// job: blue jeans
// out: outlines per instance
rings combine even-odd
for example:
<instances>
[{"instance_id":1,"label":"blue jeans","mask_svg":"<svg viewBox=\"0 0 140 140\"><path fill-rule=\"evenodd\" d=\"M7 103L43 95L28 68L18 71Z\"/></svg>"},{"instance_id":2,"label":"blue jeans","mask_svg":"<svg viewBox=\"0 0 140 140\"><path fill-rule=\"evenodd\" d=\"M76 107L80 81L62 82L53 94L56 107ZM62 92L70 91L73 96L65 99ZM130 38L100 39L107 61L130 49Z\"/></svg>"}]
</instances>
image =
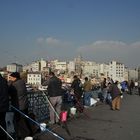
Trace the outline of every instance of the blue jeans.
<instances>
[{"instance_id":1,"label":"blue jeans","mask_svg":"<svg viewBox=\"0 0 140 140\"><path fill-rule=\"evenodd\" d=\"M86 92L84 92L84 105L86 106L90 106L90 99L92 95L90 91Z\"/></svg>"},{"instance_id":2,"label":"blue jeans","mask_svg":"<svg viewBox=\"0 0 140 140\"><path fill-rule=\"evenodd\" d=\"M104 100L103 100L105 103L107 96L107 89L105 87L102 91L102 96L103 94Z\"/></svg>"}]
</instances>

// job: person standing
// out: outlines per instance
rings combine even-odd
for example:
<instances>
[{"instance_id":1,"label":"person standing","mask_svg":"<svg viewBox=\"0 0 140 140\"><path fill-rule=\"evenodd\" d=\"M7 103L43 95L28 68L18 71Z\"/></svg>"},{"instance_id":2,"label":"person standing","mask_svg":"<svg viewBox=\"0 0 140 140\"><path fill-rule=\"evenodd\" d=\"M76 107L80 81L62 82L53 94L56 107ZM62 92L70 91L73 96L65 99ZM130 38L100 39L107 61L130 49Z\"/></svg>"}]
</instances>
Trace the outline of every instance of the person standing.
<instances>
[{"instance_id":1,"label":"person standing","mask_svg":"<svg viewBox=\"0 0 140 140\"><path fill-rule=\"evenodd\" d=\"M140 97L140 80L138 83L138 94Z\"/></svg>"},{"instance_id":2,"label":"person standing","mask_svg":"<svg viewBox=\"0 0 140 140\"><path fill-rule=\"evenodd\" d=\"M9 85L9 94L12 95L17 95L18 100L19 110L25 114L28 115L28 102L27 91L26 86L24 80L23 81L20 77L20 74L18 72L14 72L10 74L10 77L11 85ZM15 124L15 128L17 132L17 135L18 139L23 138L27 136L32 135L32 130L30 125L29 120L28 120L23 116L20 114L17 116L20 118L14 118L18 121L14 122L17 124Z\"/></svg>"},{"instance_id":3,"label":"person standing","mask_svg":"<svg viewBox=\"0 0 140 140\"><path fill-rule=\"evenodd\" d=\"M50 72L50 78L48 84L48 93L49 99L52 105L58 114L59 115L61 111L62 101L62 84L61 80L57 77L55 76L54 72ZM51 106L49 107L50 113L50 122L51 124L58 123L59 123L59 119L56 115L54 111Z\"/></svg>"},{"instance_id":4,"label":"person standing","mask_svg":"<svg viewBox=\"0 0 140 140\"><path fill-rule=\"evenodd\" d=\"M133 91L135 84L133 80L131 80L130 83L129 87L130 93L131 96L133 93Z\"/></svg>"},{"instance_id":5,"label":"person standing","mask_svg":"<svg viewBox=\"0 0 140 140\"><path fill-rule=\"evenodd\" d=\"M112 84L110 88L110 92L112 99L112 108L110 109L115 110L120 110L120 105L121 99L120 95L121 97L121 92L119 88L118 87L118 81L116 81L116 82Z\"/></svg>"},{"instance_id":6,"label":"person standing","mask_svg":"<svg viewBox=\"0 0 140 140\"><path fill-rule=\"evenodd\" d=\"M104 78L104 79L101 83L101 87L103 99L104 104L106 102L107 94L107 85L106 78Z\"/></svg>"},{"instance_id":7,"label":"person standing","mask_svg":"<svg viewBox=\"0 0 140 140\"><path fill-rule=\"evenodd\" d=\"M90 99L92 95L91 96L92 85L90 81L89 79L88 81L88 77L85 77L85 81L83 85L84 95L84 105L86 106L90 106Z\"/></svg>"},{"instance_id":8,"label":"person standing","mask_svg":"<svg viewBox=\"0 0 140 140\"><path fill-rule=\"evenodd\" d=\"M84 109L82 104L81 103L81 97L83 93L81 80L75 75L73 78L73 81L71 85L71 88L74 93L75 103L75 105L79 112L83 112L83 108Z\"/></svg>"},{"instance_id":9,"label":"person standing","mask_svg":"<svg viewBox=\"0 0 140 140\"><path fill-rule=\"evenodd\" d=\"M111 107L112 105L112 100L111 93L110 89L113 83L111 83L109 82L107 86L107 94L106 103L110 105Z\"/></svg>"},{"instance_id":10,"label":"person standing","mask_svg":"<svg viewBox=\"0 0 140 140\"><path fill-rule=\"evenodd\" d=\"M1 75L0 73L0 126L4 129L6 130L6 123L5 119L7 110L8 112L9 106L9 102L8 89L8 85L6 79L4 79ZM0 140L7 140L7 136L4 131L0 128Z\"/></svg>"}]
</instances>

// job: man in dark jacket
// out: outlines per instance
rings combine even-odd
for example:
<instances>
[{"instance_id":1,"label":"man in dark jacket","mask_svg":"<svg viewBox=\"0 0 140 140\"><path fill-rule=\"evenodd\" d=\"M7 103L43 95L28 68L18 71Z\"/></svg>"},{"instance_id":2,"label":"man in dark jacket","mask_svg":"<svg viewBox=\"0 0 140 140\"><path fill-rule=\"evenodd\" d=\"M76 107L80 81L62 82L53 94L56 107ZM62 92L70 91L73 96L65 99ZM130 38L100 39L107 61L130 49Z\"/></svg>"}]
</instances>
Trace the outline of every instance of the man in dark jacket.
<instances>
[{"instance_id":1,"label":"man in dark jacket","mask_svg":"<svg viewBox=\"0 0 140 140\"><path fill-rule=\"evenodd\" d=\"M129 87L130 93L131 96L133 93L133 91L135 84L133 80L131 80L130 83Z\"/></svg>"},{"instance_id":2,"label":"man in dark jacket","mask_svg":"<svg viewBox=\"0 0 140 140\"><path fill-rule=\"evenodd\" d=\"M80 99L83 93L82 88L82 84L80 79L75 75L73 78L73 83L72 81L71 87L74 91L75 97L76 95L77 100L81 100Z\"/></svg>"},{"instance_id":3,"label":"man in dark jacket","mask_svg":"<svg viewBox=\"0 0 140 140\"><path fill-rule=\"evenodd\" d=\"M19 110L25 114L28 115L28 102L27 93L26 86L24 80L23 81L20 77L20 74L17 72L12 72L10 76L10 81L11 79L12 83L10 86L9 94L14 95L14 94L17 95L18 98ZM18 133L18 137L19 137L23 138L27 136L32 135L32 130L28 120L23 116L18 114L19 118L15 125L16 129Z\"/></svg>"},{"instance_id":4,"label":"man in dark jacket","mask_svg":"<svg viewBox=\"0 0 140 140\"><path fill-rule=\"evenodd\" d=\"M58 114L59 115L61 111L62 99L62 90L61 86L62 88L62 83L60 79L56 77L54 73L52 72L50 72L50 78L48 84L48 93L50 101L52 105ZM50 111L50 122L51 124L58 123L59 120L51 106L49 107Z\"/></svg>"},{"instance_id":5,"label":"man in dark jacket","mask_svg":"<svg viewBox=\"0 0 140 140\"><path fill-rule=\"evenodd\" d=\"M72 81L71 87L74 92L75 101L75 105L77 109L79 112L83 112L83 108L84 109L82 102L81 104L81 98L83 93L81 80L77 77L77 76L76 74L73 78L73 83Z\"/></svg>"},{"instance_id":6,"label":"man in dark jacket","mask_svg":"<svg viewBox=\"0 0 140 140\"><path fill-rule=\"evenodd\" d=\"M5 120L6 112L8 111L9 105L8 89L8 87L6 79L4 79L1 75L0 73L0 126L4 129L6 130L6 124ZM7 137L3 130L0 128L0 140L7 140Z\"/></svg>"}]
</instances>

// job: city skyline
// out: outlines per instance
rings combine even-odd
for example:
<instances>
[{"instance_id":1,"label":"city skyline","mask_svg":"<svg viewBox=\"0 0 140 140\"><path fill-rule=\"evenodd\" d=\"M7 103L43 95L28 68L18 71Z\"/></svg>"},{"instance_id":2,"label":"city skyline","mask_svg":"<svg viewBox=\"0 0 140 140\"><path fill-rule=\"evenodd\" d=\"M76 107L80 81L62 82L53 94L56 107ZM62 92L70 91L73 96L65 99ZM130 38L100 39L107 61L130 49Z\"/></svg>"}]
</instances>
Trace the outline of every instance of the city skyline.
<instances>
[{"instance_id":1,"label":"city skyline","mask_svg":"<svg viewBox=\"0 0 140 140\"><path fill-rule=\"evenodd\" d=\"M0 18L1 19L0 26L0 60L0 67L4 66L10 63L17 62L23 64L29 63L36 60L40 58L49 59L71 60L76 57L80 54L86 60L92 60L96 62L102 63L107 62L114 60L124 63L127 67L135 67L140 65L139 61L140 59L140 13L140 0L105 0L59 0L61 1L55 0L33 0L27 1L29 0L20 1L16 0L12 1L8 0L0 0Z\"/></svg>"}]
</instances>

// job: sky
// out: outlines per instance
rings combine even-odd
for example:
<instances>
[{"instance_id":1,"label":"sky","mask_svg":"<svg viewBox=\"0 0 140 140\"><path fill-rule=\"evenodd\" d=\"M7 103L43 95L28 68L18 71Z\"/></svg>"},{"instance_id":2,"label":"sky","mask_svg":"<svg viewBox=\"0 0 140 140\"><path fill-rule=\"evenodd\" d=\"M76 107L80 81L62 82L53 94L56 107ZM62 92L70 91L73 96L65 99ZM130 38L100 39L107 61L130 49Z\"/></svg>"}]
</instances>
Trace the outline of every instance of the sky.
<instances>
[{"instance_id":1,"label":"sky","mask_svg":"<svg viewBox=\"0 0 140 140\"><path fill-rule=\"evenodd\" d=\"M16 62L24 65L43 58L46 60L51 60L58 59L61 61L67 61L72 60L77 56L81 55L84 60L94 61L98 63L102 63L109 62L113 60L123 63L128 67L135 67L140 66L140 0L0 0L0 67L6 66L8 64Z\"/></svg>"}]
</instances>

